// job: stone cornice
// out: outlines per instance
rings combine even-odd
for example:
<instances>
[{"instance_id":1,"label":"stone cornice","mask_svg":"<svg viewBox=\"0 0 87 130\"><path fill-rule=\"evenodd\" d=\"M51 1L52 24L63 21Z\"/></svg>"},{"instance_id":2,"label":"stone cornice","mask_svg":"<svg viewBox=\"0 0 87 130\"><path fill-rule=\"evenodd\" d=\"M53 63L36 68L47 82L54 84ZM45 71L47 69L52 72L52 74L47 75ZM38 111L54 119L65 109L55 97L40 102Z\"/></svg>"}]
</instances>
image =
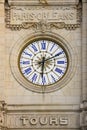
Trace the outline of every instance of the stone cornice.
<instances>
[{"instance_id":1,"label":"stone cornice","mask_svg":"<svg viewBox=\"0 0 87 130\"><path fill-rule=\"evenodd\" d=\"M68 105L70 104L65 105L65 104L60 105L56 104L24 104L26 105L20 104L8 104L7 107L7 111L37 111L35 110L40 111L61 111L72 112L70 111L75 112L79 112L80 111L79 107L80 106L75 104L73 105Z\"/></svg>"},{"instance_id":2,"label":"stone cornice","mask_svg":"<svg viewBox=\"0 0 87 130\"><path fill-rule=\"evenodd\" d=\"M41 5L43 4L47 5L45 4L54 5L62 5L66 4L64 5L68 4L69 6L69 4L73 5L74 4L78 4L79 2L79 0L71 0L73 1L69 0L62 0L64 1L58 0L53 1L55 0L8 0L9 5L39 5L37 4Z\"/></svg>"}]
</instances>

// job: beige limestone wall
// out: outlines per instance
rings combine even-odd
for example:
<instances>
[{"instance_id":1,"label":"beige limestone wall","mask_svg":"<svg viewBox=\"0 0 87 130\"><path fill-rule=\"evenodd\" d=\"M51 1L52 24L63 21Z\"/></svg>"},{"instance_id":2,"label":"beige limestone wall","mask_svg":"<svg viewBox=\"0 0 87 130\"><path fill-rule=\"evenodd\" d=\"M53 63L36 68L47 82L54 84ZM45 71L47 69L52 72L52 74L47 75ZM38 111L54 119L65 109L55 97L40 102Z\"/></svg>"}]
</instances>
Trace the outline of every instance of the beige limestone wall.
<instances>
[{"instance_id":1,"label":"beige limestone wall","mask_svg":"<svg viewBox=\"0 0 87 130\"><path fill-rule=\"evenodd\" d=\"M3 1L0 1L0 100L3 100L4 98L4 89L3 88L5 80L5 73L3 71L5 67L5 59L4 61L5 57L5 41L4 37L5 33L5 28L4 15L5 15L4 12L4 6Z\"/></svg>"},{"instance_id":2,"label":"beige limestone wall","mask_svg":"<svg viewBox=\"0 0 87 130\"><path fill-rule=\"evenodd\" d=\"M83 87L82 92L82 101L83 101L87 100L87 1L84 0L83 3L83 7L82 20L82 89Z\"/></svg>"},{"instance_id":3,"label":"beige limestone wall","mask_svg":"<svg viewBox=\"0 0 87 130\"><path fill-rule=\"evenodd\" d=\"M82 43L81 45L82 38L81 40L81 27L75 30L57 29L58 30L54 29L51 31L54 33L56 33L62 37L74 48L75 52L75 56L77 59L76 69L74 74L72 78L63 88L55 92L49 93L42 95L43 94L34 93L26 89L16 81L11 72L11 70L9 60L10 53L15 43L19 42L17 41L23 41L24 43L25 38L29 35L33 33L33 30L31 29L29 30L13 31L5 27L5 17L4 6L3 1L0 1L0 61L1 59L0 65L1 69L0 70L0 100L4 100L9 104L50 104L73 104L77 104L79 108L79 104L80 104L82 97L81 99L81 95L82 87L81 89L82 82L81 78L82 74L81 75L82 55L82 46L84 51L84 49L86 49L86 42L84 42L84 48ZM83 71L85 71L83 76L83 80L85 75L86 78L86 67L84 68L83 66ZM86 31L83 31L83 38L85 37L86 40ZM86 19L84 18L84 23L85 23L83 27L85 30L86 23ZM83 63L85 67L85 64L86 60L83 57L84 63ZM84 9L84 16L82 17L85 17L86 14L85 13L86 11ZM83 93L86 93L86 87L84 91ZM85 57L87 51L85 50ZM86 81L85 83L82 84L86 84ZM86 6L86 4L83 5ZM84 57L84 55L82 56Z\"/></svg>"},{"instance_id":4,"label":"beige limestone wall","mask_svg":"<svg viewBox=\"0 0 87 130\"><path fill-rule=\"evenodd\" d=\"M73 30L57 29L59 30L53 29L53 31L51 32L56 33L62 37L74 48L75 52L75 56L77 60L76 69L74 74L72 78L63 88L55 92L50 93L46 94L45 93L43 97L43 94L34 93L26 89L16 81L11 72L11 70L9 60L10 53L14 45L15 44L19 41L23 41L24 43L25 38L29 36L33 33L33 30L31 29L29 30L13 31L9 29L5 28L5 23L4 18L5 20L4 13L4 5L1 4L1 12L2 17L1 18L0 33L1 41L2 41L0 45L1 46L0 49L0 58L2 62L1 63L1 70L0 76L1 80L0 89L1 95L0 93L0 98L5 100L7 103L18 104L57 104L79 104L81 99L81 27L75 30Z\"/></svg>"},{"instance_id":5,"label":"beige limestone wall","mask_svg":"<svg viewBox=\"0 0 87 130\"><path fill-rule=\"evenodd\" d=\"M74 57L76 61L76 63L74 67L74 71L73 75L69 80L65 86L57 91L49 93L43 94L32 92L26 89L21 85L20 85L14 77L11 70L10 63L10 58L11 52L15 44L22 42L24 42L33 32L34 34L34 30L30 29L22 29L19 31L10 30L10 29L5 27L5 12L4 1L0 0L0 100L4 101L8 104L7 108L8 110L8 114L7 112L8 116L11 111L13 115L20 114L16 112L24 112L28 111L28 115L31 110L36 111L43 111L48 112L49 110L54 112L58 111L58 112L62 111L64 115L68 110L68 115L69 113L69 112L74 113L76 117L75 117L69 115L69 119L71 117L72 119L70 123L72 123L71 127L75 130L77 129L79 130L80 128L80 122L83 129L83 125L87 123L84 123L84 122L86 118L86 107L82 107L87 105L83 104L81 104L81 106L83 110L81 114L81 122L80 119L80 104L83 101L85 102L87 99L87 28L87 12L87 5L86 0L84 0L83 7L82 22L80 27L74 30L58 29L52 29L52 33L55 33L65 40L66 40L69 45L74 51ZM74 121L77 120L77 122L75 122L75 128L73 128L73 124L72 122ZM3 109L1 109L1 111L5 109L4 105L6 104L2 103ZM16 105L11 105L13 104L18 104Z\"/></svg>"}]
</instances>

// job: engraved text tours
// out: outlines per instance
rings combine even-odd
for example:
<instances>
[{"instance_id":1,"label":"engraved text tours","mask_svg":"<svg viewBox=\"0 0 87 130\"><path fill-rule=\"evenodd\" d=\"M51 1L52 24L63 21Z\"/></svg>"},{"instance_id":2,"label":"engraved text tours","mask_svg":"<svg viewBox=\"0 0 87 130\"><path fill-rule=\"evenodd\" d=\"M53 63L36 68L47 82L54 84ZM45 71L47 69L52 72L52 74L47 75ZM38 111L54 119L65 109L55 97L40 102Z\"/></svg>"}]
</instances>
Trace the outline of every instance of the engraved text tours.
<instances>
[{"instance_id":1,"label":"engraved text tours","mask_svg":"<svg viewBox=\"0 0 87 130\"><path fill-rule=\"evenodd\" d=\"M29 126L33 125L36 126L34 125L45 126L54 126L65 125L63 126L68 125L68 117L64 115L63 116L55 115L50 116L52 115L42 115L44 116L40 115L39 116L37 115L38 116L32 115L34 116L21 116L20 119L23 126L31 125Z\"/></svg>"}]
</instances>

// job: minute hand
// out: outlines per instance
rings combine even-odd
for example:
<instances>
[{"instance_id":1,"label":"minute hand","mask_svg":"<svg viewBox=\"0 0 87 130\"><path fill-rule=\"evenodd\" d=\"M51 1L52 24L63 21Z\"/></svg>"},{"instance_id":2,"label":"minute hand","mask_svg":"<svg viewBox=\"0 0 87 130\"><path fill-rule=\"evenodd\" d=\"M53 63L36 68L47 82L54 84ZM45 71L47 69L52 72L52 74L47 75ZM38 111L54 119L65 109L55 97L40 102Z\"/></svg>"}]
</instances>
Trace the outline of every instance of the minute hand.
<instances>
[{"instance_id":1,"label":"minute hand","mask_svg":"<svg viewBox=\"0 0 87 130\"><path fill-rule=\"evenodd\" d=\"M61 54L63 53L61 52L59 52L59 53L51 57L44 60L45 61L52 59L60 55Z\"/></svg>"}]
</instances>

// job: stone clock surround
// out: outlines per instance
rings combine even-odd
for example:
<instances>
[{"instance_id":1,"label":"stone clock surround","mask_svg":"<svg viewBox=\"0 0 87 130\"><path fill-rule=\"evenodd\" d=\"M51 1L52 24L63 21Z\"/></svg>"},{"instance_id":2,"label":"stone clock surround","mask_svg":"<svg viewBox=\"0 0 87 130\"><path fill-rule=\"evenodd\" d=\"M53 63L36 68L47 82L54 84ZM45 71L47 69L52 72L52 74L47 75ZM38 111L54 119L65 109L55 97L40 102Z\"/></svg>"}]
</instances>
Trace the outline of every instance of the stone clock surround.
<instances>
[{"instance_id":1,"label":"stone clock surround","mask_svg":"<svg viewBox=\"0 0 87 130\"><path fill-rule=\"evenodd\" d=\"M48 106L50 107L45 107L48 105L41 105L40 107L40 104L36 105L35 104L31 105L27 104L29 105L18 104L20 105L9 103L8 104L8 100L5 97L5 95L0 97L2 101L0 103L0 128L1 130L4 129L8 129L11 127L8 127L9 125L7 125L7 119L10 118L11 120L10 115L12 114L11 118L12 117L15 115L19 114L19 111L21 114L22 115L23 113L20 112L25 112L30 112L32 109L35 113L36 110L40 112L41 110L42 109L42 114L45 109L45 112L49 111L50 112L51 110L51 115L54 110L54 112L58 111L61 111L66 112L67 110L69 115L69 112L72 112L72 115L74 111L75 112L75 116L77 116L73 118L74 120L76 119L80 122L75 124L77 125L75 127L73 122L72 127L74 129L81 129L86 130L87 128L87 79L86 81L87 74L86 69L87 71L87 48L86 50L87 44L87 30L86 32L87 24L87 19L86 21L87 17L86 18L87 14L87 1L85 0L83 0L82 3L83 8L82 9L83 14L82 17L82 27L81 25L82 32L81 36L82 44L82 68L81 66L82 70L81 72L82 74L82 83L81 81L82 85L81 87L82 89L81 97L81 101L80 103L82 104L79 104L80 108L78 107L79 106L74 104L70 105L64 105L66 106L56 104L57 105L51 105L51 108L49 104ZM4 1L2 0L0 1L0 5L2 10L2 15L0 17L4 16L4 9L3 11L4 6L2 5L4 5ZM0 25L1 30L2 28L4 29L7 29L3 27L6 25L4 23L4 26L2 26L3 24L2 25L3 21L3 18L1 22L0 20L1 27ZM3 94L8 94L6 93L7 89L5 87L5 93ZM3 93L2 89L0 87L0 91ZM6 102L6 103L3 101L4 99ZM69 126L68 130L70 128ZM46 130L46 128L43 129ZM37 109L40 108L41 108L41 109ZM40 129L39 127L38 130ZM8 30L4 30L6 31ZM10 32L9 30L8 32ZM58 105L58 107L56 106ZM23 129L25 129L24 127ZM33 109L34 108L36 109ZM69 116L70 118L70 115ZM9 121L8 123L9 124Z\"/></svg>"},{"instance_id":2,"label":"stone clock surround","mask_svg":"<svg viewBox=\"0 0 87 130\"><path fill-rule=\"evenodd\" d=\"M32 85L27 81L25 80L27 79L24 79L19 70L18 62L18 58L16 57L19 57L20 51L26 44L27 42L31 42L32 40L42 38L42 37L45 38L54 40L60 43L60 45L62 45L65 49L67 53L68 51L69 64L67 72L63 79L59 82L60 83L56 85L58 86L54 85L51 85L51 87L48 87L45 92L51 92L61 88L70 81L70 77L71 79L74 74L76 69L77 60L75 56L74 58L75 50L75 49L67 43L68 42L64 40L66 39L64 39L59 35L54 34L56 33L51 33L47 32L44 34L40 34L42 33L36 32L38 33L30 34L30 38L28 35L26 38L22 39L22 42L21 39L18 43L14 44L10 54L10 65L12 73L15 79L26 88L32 90L30 91L40 92L41 94L42 90L41 86L39 87L35 87L37 86Z\"/></svg>"}]
</instances>

